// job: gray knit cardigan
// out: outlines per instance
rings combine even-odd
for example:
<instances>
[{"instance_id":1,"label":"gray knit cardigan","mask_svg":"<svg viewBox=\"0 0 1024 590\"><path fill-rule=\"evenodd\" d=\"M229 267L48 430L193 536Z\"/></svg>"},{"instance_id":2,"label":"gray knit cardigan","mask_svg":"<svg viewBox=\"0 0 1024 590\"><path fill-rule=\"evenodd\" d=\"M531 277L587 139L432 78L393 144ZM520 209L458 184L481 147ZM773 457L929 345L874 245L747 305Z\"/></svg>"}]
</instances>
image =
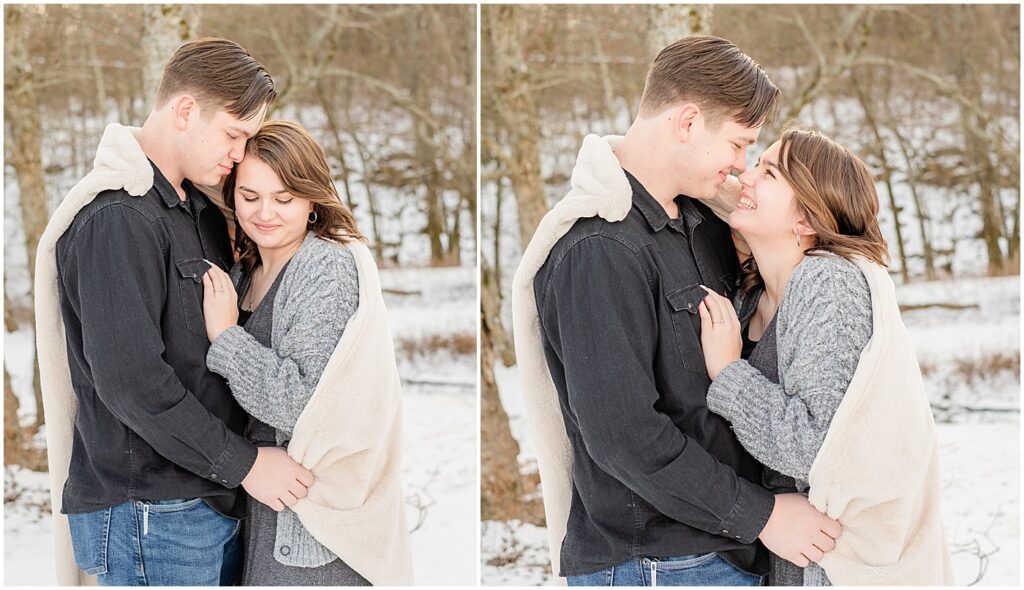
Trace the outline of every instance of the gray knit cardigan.
<instances>
[{"instance_id":1,"label":"gray knit cardigan","mask_svg":"<svg viewBox=\"0 0 1024 590\"><path fill-rule=\"evenodd\" d=\"M320 377L358 304L358 275L354 258L348 250L320 239L310 232L286 268L274 301L271 341L272 350L263 346L241 327L235 326L225 330L209 348L207 359L209 369L225 377L236 400L249 414L274 428L278 445L290 439L296 422L315 390ZM279 562L290 566L317 567L337 558L309 534L293 511L286 509L278 513L274 557ZM237 290L242 274L240 264L236 264L229 273ZM289 546L288 555L282 555L281 546Z\"/></svg>"},{"instance_id":2,"label":"gray knit cardigan","mask_svg":"<svg viewBox=\"0 0 1024 590\"><path fill-rule=\"evenodd\" d=\"M834 255L806 256L794 271L785 289L776 318L776 337L779 383L774 383L744 360L732 361L713 381L707 395L707 406L713 412L729 420L737 437L746 450L767 467L796 479L798 489L805 492L810 471L833 418L852 379L861 354L872 334L871 294L866 279L853 263ZM816 563L804 571L803 585L828 585L827 579ZM798 579L774 582L800 585ZM737 306L746 307L741 300Z\"/></svg>"}]
</instances>

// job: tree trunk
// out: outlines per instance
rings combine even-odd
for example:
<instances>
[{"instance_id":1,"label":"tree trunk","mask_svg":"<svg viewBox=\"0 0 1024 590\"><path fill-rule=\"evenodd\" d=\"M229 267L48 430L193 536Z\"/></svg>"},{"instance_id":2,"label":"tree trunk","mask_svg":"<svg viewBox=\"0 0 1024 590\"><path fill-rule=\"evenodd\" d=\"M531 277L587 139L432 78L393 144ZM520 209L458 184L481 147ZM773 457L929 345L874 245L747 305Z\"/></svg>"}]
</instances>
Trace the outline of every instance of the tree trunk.
<instances>
[{"instance_id":1,"label":"tree trunk","mask_svg":"<svg viewBox=\"0 0 1024 590\"><path fill-rule=\"evenodd\" d=\"M4 465L20 464L28 437L18 418L19 402L11 387L9 374L5 366L4 374ZM5 331L9 333L18 329L11 315L11 306L5 292L4 297L4 309Z\"/></svg>"},{"instance_id":2,"label":"tree trunk","mask_svg":"<svg viewBox=\"0 0 1024 590\"><path fill-rule=\"evenodd\" d=\"M982 223L982 227L978 236L985 244L988 261L988 272L994 274L1002 271L1006 262L1000 243L1003 231L999 215L997 170L990 155L997 148L987 131L991 114L979 106L984 105L982 90L984 85L977 75L976 64L972 63L968 50L962 43L942 46L946 50L947 60L956 82L955 88L964 100L958 100L965 143L963 155L973 173L973 177L977 187L977 200ZM948 11L932 13L932 24L936 39L953 38L952 31L973 25L970 10L962 6L952 5Z\"/></svg>"},{"instance_id":3,"label":"tree trunk","mask_svg":"<svg viewBox=\"0 0 1024 590\"><path fill-rule=\"evenodd\" d=\"M663 49L678 40L693 35L707 35L711 33L714 5L680 4L656 4L648 6L647 46L652 59Z\"/></svg>"},{"instance_id":4,"label":"tree trunk","mask_svg":"<svg viewBox=\"0 0 1024 590\"><path fill-rule=\"evenodd\" d=\"M892 183L893 169L889 162L885 149L885 142L880 132L879 126L874 114L874 108L866 95L860 79L851 71L851 82L864 113L865 121L871 130L875 146L874 151L879 158L882 169L882 179L887 189L890 207L892 211L897 244L897 248L901 265L901 276L904 283L909 282L909 270L907 264L907 258L900 214L903 209L897 205Z\"/></svg>"},{"instance_id":5,"label":"tree trunk","mask_svg":"<svg viewBox=\"0 0 1024 590\"><path fill-rule=\"evenodd\" d=\"M495 5L485 7L490 16L485 21L485 41L490 45L488 53L494 67L494 107L509 139L509 149L503 164L509 175L517 204L521 246L525 248L547 209L540 163L539 146L540 128L538 111L532 97L530 77L525 60L520 38L518 15L519 7L512 5Z\"/></svg>"},{"instance_id":6,"label":"tree trunk","mask_svg":"<svg viewBox=\"0 0 1024 590\"><path fill-rule=\"evenodd\" d=\"M44 171L41 154L41 123L39 105L36 94L34 75L28 56L24 7L17 5L5 6L6 59L4 112L8 133L4 136L10 163L14 169L19 187L19 199L22 216L30 279L30 294L34 293L35 264L39 239L45 228L49 217L46 199ZM44 420L41 391L37 357L33 354L33 384L37 405L36 425L42 425ZM32 327L34 333L35 325L33 313Z\"/></svg>"},{"instance_id":7,"label":"tree trunk","mask_svg":"<svg viewBox=\"0 0 1024 590\"><path fill-rule=\"evenodd\" d=\"M608 61L609 57L603 49L600 38L597 31L592 31L590 37L592 48L593 58L597 60L598 76L601 82L603 103L603 109L610 129L614 129L616 120L616 103L614 89Z\"/></svg>"},{"instance_id":8,"label":"tree trunk","mask_svg":"<svg viewBox=\"0 0 1024 590\"><path fill-rule=\"evenodd\" d=\"M482 284L481 309L481 433L487 433L481 439L481 519L486 520L509 520L515 518L523 518L524 509L523 492L525 487L519 468L519 445L511 433L508 416L503 407L494 375L495 352L493 339L496 335L492 328L496 320L500 322L493 290ZM484 275L491 274L485 270Z\"/></svg>"},{"instance_id":9,"label":"tree trunk","mask_svg":"<svg viewBox=\"0 0 1024 590\"><path fill-rule=\"evenodd\" d=\"M4 372L4 465L21 464L27 442L24 430L21 426L18 417L19 403L11 387L9 373L5 367Z\"/></svg>"},{"instance_id":10,"label":"tree trunk","mask_svg":"<svg viewBox=\"0 0 1024 590\"><path fill-rule=\"evenodd\" d=\"M917 171L910 152L909 143L898 128L897 120L893 117L890 110L889 119L891 123L889 127L897 141L898 146L905 163L906 182L910 190L915 205L918 230L922 241L922 248L925 266L927 280L935 280L937 276L935 268L934 251L927 228L929 217L923 200L918 190L917 177Z\"/></svg>"},{"instance_id":11,"label":"tree trunk","mask_svg":"<svg viewBox=\"0 0 1024 590\"><path fill-rule=\"evenodd\" d=\"M443 195L440 185L440 176L436 160L436 146L427 140L434 136L432 127L425 118L413 115L414 123L414 144L415 156L424 188L424 202L427 220L424 230L429 242L431 262L435 264L443 264L447 262L442 236L445 232L444 208L442 201ZM429 82L423 79L420 68L412 66L409 70L409 91L414 103L426 112L430 112L430 93ZM421 13L409 31L410 41L413 46L424 44L423 29L428 25L429 14Z\"/></svg>"},{"instance_id":12,"label":"tree trunk","mask_svg":"<svg viewBox=\"0 0 1024 590\"><path fill-rule=\"evenodd\" d=\"M148 4L144 6L143 53L143 97L150 102L155 100L164 67L178 48L184 43L196 37L199 23L199 7L195 5Z\"/></svg>"}]
</instances>

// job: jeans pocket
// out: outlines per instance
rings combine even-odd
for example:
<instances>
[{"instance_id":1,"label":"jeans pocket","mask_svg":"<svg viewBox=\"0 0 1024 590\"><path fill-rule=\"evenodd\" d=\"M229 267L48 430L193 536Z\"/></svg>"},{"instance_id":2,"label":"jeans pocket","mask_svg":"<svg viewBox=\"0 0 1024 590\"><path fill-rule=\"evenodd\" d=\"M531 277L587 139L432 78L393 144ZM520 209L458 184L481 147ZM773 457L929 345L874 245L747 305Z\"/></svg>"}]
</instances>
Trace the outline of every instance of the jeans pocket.
<instances>
[{"instance_id":1,"label":"jeans pocket","mask_svg":"<svg viewBox=\"0 0 1024 590\"><path fill-rule=\"evenodd\" d=\"M706 563L715 558L717 554L713 552L710 553L690 555L686 556L663 558L658 558L656 569L660 572L674 571L696 567Z\"/></svg>"},{"instance_id":2,"label":"jeans pocket","mask_svg":"<svg viewBox=\"0 0 1024 590\"><path fill-rule=\"evenodd\" d=\"M109 533L112 508L81 514L68 514L68 520L76 565L87 575L99 575L106 574L108 570L107 558Z\"/></svg>"},{"instance_id":3,"label":"jeans pocket","mask_svg":"<svg viewBox=\"0 0 1024 590\"><path fill-rule=\"evenodd\" d=\"M566 580L568 586L580 586L599 587L614 586L614 567L583 575L568 576Z\"/></svg>"},{"instance_id":4,"label":"jeans pocket","mask_svg":"<svg viewBox=\"0 0 1024 590\"><path fill-rule=\"evenodd\" d=\"M200 498L193 498L191 499L171 499L147 501L143 503L148 504L148 511L152 513L167 513L180 511L189 509L198 505L203 500Z\"/></svg>"},{"instance_id":5,"label":"jeans pocket","mask_svg":"<svg viewBox=\"0 0 1024 590\"><path fill-rule=\"evenodd\" d=\"M754 586L761 585L762 579L758 576L749 574L738 569L727 562L717 553L703 554L661 559L656 563L656 567L659 585L670 586Z\"/></svg>"}]
</instances>

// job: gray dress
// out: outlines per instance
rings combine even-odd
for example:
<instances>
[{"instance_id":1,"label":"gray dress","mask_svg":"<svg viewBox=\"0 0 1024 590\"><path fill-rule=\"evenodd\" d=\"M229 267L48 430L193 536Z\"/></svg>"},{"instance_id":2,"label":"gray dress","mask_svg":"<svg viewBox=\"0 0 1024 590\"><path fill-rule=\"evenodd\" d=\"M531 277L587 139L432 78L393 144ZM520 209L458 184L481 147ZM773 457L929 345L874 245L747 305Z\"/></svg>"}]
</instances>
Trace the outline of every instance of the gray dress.
<instances>
[{"instance_id":1,"label":"gray dress","mask_svg":"<svg viewBox=\"0 0 1024 590\"><path fill-rule=\"evenodd\" d=\"M830 425L856 370L860 355L870 338L872 330L871 294L864 276L853 263L832 255L806 257L795 269L785 290L777 313L749 357L729 364L713 381L707 395L708 409L728 420L744 448L766 467L765 485L778 493L808 490L809 473ZM825 572L814 563L804 570L773 556L768 582L773 585L829 585ZM748 297L740 296L736 303L741 324L745 327L754 310L760 292Z\"/></svg>"},{"instance_id":2,"label":"gray dress","mask_svg":"<svg viewBox=\"0 0 1024 590\"><path fill-rule=\"evenodd\" d=\"M249 498L247 516L244 526L244 560L242 585L251 586L370 586L369 582L336 556L326 564L315 567L304 567L282 564L275 557L276 538L279 519L278 513L261 503ZM285 274L286 264L258 306L250 314L240 308L240 325L263 346L271 348L271 340L274 302L281 281ZM246 437L257 446L277 446L277 430L251 416L246 429ZM239 301L243 300L250 285L250 277L244 275L238 287ZM317 543L311 536L306 543ZM288 546L282 546L280 550L287 550ZM288 446L286 441L279 446Z\"/></svg>"},{"instance_id":3,"label":"gray dress","mask_svg":"<svg viewBox=\"0 0 1024 590\"><path fill-rule=\"evenodd\" d=\"M767 586L831 586L824 569L812 562L807 568L801 568L790 562L771 553ZM745 359L752 367L758 370L769 380L774 383L779 383L777 342L775 328L776 322L774 316L760 339L754 343L753 348ZM803 486L793 478L766 467L763 476L763 485L774 493L806 492L808 486ZM745 324L743 332L746 353L748 339L749 321Z\"/></svg>"}]
</instances>

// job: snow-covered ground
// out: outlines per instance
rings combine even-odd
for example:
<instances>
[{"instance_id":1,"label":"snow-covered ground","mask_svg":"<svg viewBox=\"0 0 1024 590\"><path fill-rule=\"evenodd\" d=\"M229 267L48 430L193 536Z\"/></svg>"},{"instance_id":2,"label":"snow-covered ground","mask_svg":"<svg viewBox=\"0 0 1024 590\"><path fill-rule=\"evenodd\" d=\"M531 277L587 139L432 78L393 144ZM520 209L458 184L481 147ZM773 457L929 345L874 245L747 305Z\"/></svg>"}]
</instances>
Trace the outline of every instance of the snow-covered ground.
<instances>
[{"instance_id":1,"label":"snow-covered ground","mask_svg":"<svg viewBox=\"0 0 1024 590\"><path fill-rule=\"evenodd\" d=\"M1020 586L1020 506L1020 276L913 283L896 287L900 305L955 304L965 308L924 307L902 313L925 373L926 386L937 418L943 491L942 508L946 538L952 552L956 585ZM546 529L528 524L490 521L482 524L482 577L484 585L551 585L553 581L548 561ZM511 427L521 446L521 461L526 469L535 469L534 452L524 422L518 370L497 366L496 377Z\"/></svg>"},{"instance_id":2,"label":"snow-covered ground","mask_svg":"<svg viewBox=\"0 0 1024 590\"><path fill-rule=\"evenodd\" d=\"M404 348L398 345L399 366L403 381L404 434L403 471L407 511L417 584L467 587L477 583L478 523L476 353L452 352L444 347L416 352L411 344ZM391 326L396 343L428 341L435 336L476 340L476 296L475 267L384 269L381 274L382 286L411 294L385 294ZM54 585L47 473L16 469L5 483L5 498L17 493L18 497L4 506L4 582L8 585ZM6 364L25 417L34 415L31 387L32 332L27 328L6 336Z\"/></svg>"}]
</instances>

